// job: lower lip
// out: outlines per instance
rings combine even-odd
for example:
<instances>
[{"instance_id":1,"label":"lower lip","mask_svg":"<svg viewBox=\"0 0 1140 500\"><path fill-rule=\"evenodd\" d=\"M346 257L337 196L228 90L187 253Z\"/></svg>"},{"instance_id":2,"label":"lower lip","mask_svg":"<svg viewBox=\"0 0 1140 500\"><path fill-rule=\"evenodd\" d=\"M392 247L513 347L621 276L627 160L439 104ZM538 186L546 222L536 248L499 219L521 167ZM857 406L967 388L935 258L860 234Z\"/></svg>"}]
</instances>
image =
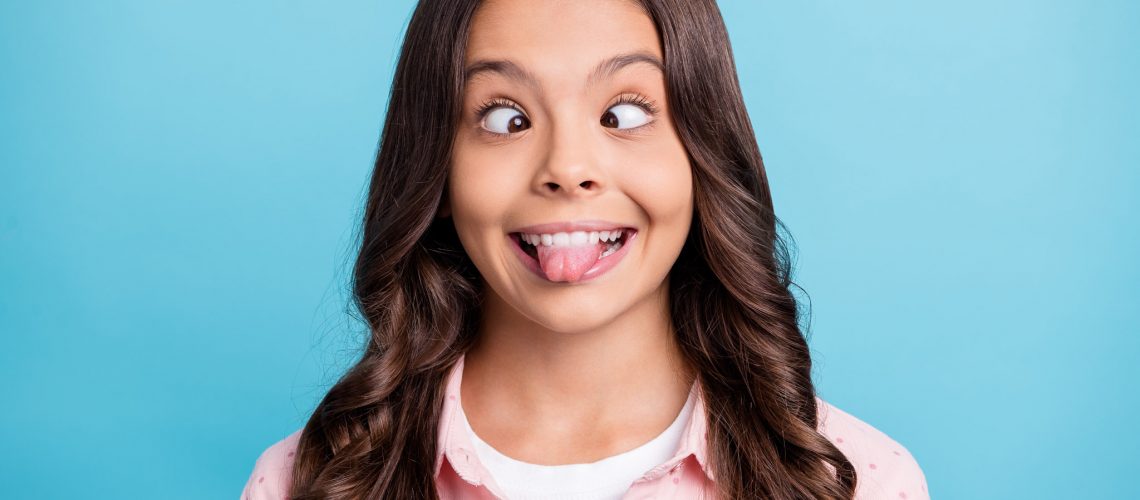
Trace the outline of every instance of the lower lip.
<instances>
[{"instance_id":1,"label":"lower lip","mask_svg":"<svg viewBox=\"0 0 1140 500\"><path fill-rule=\"evenodd\" d=\"M590 269L586 271L576 283L593 279L605 273L617 265L628 252L639 233L636 230L625 236L626 240L618 250L595 263ZM521 247L521 243L508 233L507 238L515 253L526 267L543 280L549 281L536 258L532 257Z\"/></svg>"}]
</instances>

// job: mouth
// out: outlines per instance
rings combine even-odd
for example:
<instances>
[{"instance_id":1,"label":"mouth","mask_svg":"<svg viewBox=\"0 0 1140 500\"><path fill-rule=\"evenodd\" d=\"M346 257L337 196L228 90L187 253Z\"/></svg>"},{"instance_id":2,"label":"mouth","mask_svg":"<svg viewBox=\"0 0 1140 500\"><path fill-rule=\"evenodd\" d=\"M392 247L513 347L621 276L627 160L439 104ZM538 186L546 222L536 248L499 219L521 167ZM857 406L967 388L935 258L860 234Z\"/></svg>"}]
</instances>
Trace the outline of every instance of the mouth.
<instances>
[{"instance_id":1,"label":"mouth","mask_svg":"<svg viewBox=\"0 0 1140 500\"><path fill-rule=\"evenodd\" d=\"M510 233L511 237L527 255L537 260L538 246L566 246L572 244L602 244L606 245L598 260L606 258L621 249L636 230L632 228L622 228L614 231L583 231L537 234L517 233Z\"/></svg>"},{"instance_id":2,"label":"mouth","mask_svg":"<svg viewBox=\"0 0 1140 500\"><path fill-rule=\"evenodd\" d=\"M591 280L608 272L616 267L630 251L631 244L638 234L636 229L628 226L606 231L578 231L547 233L511 232L508 236L515 253L525 267L539 277L549 282L560 282L573 283Z\"/></svg>"}]
</instances>

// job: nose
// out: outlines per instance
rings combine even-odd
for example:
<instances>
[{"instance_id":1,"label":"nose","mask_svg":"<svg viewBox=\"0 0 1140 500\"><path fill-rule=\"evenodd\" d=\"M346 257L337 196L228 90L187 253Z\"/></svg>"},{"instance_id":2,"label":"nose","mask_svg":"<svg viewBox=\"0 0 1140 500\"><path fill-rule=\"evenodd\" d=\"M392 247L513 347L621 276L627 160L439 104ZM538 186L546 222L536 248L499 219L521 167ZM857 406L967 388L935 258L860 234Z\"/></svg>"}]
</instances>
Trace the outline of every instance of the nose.
<instances>
[{"instance_id":1,"label":"nose","mask_svg":"<svg viewBox=\"0 0 1140 500\"><path fill-rule=\"evenodd\" d=\"M604 177L604 172L599 163L598 145L592 143L592 131L585 127L570 127L564 123L550 129L548 153L535 178L535 187L543 196L557 196L573 198L591 197L600 194L608 187L608 181Z\"/></svg>"}]
</instances>

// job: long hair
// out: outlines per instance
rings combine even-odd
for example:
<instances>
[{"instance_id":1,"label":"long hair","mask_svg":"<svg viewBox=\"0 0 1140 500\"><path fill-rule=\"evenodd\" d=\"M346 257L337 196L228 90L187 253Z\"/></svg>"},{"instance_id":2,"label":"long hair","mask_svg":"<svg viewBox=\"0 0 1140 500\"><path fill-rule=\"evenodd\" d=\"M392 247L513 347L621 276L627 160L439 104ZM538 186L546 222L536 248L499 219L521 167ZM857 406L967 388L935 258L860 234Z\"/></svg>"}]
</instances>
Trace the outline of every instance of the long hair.
<instances>
[{"instance_id":1,"label":"long hair","mask_svg":"<svg viewBox=\"0 0 1140 500\"><path fill-rule=\"evenodd\" d=\"M639 0L655 24L663 47L668 103L693 169L695 214L690 233L669 277L672 322L684 357L696 368L708 412L708 444L719 497L727 499L851 499L857 478L849 460L817 430L817 410L808 345L800 330L787 244L780 235L762 160L741 94L727 33L715 0ZM361 357L325 395L303 429L292 469L291 499L437 498L433 474L444 381L449 369L473 343L480 310L482 280L460 244L451 220L435 217L447 187L447 169L461 108L467 35L479 0L420 0L411 18L399 57L364 214L359 252L353 274L354 305L369 324L370 335Z\"/></svg>"}]
</instances>

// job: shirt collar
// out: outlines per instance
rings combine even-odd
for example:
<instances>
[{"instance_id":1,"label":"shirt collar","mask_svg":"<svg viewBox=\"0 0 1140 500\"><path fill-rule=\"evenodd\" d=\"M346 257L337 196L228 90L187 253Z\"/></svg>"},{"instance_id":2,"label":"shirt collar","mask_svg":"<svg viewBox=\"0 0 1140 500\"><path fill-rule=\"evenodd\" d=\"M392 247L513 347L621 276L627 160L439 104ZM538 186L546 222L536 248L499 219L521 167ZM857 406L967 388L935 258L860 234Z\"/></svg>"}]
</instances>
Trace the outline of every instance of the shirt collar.
<instances>
[{"instance_id":1,"label":"shirt collar","mask_svg":"<svg viewBox=\"0 0 1140 500\"><path fill-rule=\"evenodd\" d=\"M458 417L461 411L460 392L465 356L461 355L451 368L446 380L445 394L439 424L434 474L438 479L445 458L456 473L465 481L474 485L489 483L492 490L499 489L476 455L473 444ZM702 388L698 379L691 390L696 391L693 410L682 434L676 451L670 460L647 473L646 477L652 479L666 472L692 454L705 474L712 481L714 476L709 466L707 451L707 419Z\"/></svg>"}]
</instances>

